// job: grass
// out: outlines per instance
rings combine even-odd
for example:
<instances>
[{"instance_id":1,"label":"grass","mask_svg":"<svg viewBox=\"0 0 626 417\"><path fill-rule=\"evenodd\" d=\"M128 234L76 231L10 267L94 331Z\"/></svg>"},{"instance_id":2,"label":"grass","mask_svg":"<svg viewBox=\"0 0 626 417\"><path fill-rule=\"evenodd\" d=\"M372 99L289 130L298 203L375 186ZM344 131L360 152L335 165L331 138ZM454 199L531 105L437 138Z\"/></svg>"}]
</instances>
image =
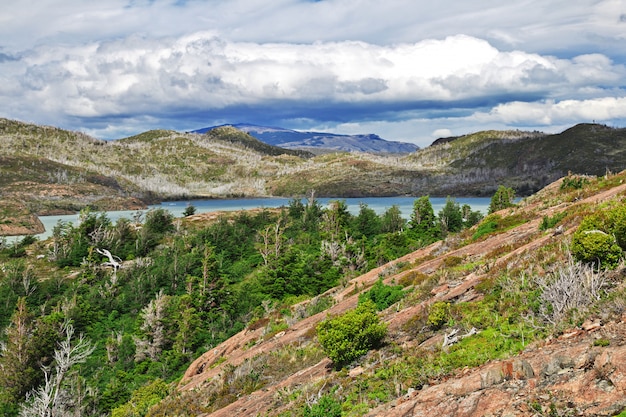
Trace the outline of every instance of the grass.
<instances>
[{"instance_id":1,"label":"grass","mask_svg":"<svg viewBox=\"0 0 626 417\"><path fill-rule=\"evenodd\" d=\"M477 226L476 230L470 239L473 241L477 241L492 234L504 232L527 222L528 220L528 214L520 213L510 215L503 217L498 214L491 214L484 218Z\"/></svg>"}]
</instances>

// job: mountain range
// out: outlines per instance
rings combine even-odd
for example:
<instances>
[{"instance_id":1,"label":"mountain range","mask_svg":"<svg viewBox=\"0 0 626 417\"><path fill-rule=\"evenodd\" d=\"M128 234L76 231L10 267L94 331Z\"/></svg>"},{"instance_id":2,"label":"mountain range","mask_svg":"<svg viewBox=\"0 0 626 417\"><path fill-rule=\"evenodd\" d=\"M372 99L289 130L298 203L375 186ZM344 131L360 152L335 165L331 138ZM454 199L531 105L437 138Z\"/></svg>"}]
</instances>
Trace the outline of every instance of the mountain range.
<instances>
[{"instance_id":1,"label":"mountain range","mask_svg":"<svg viewBox=\"0 0 626 417\"><path fill-rule=\"evenodd\" d=\"M374 134L343 135L339 134L315 132L305 132L276 127L269 127L243 123L223 126L232 126L241 131L247 133L265 143L287 149L302 149L318 154L332 152L360 152L394 154L401 154L414 152L420 148L416 145L402 142L385 140ZM220 126L215 126L194 130L193 133L204 133Z\"/></svg>"}]
</instances>

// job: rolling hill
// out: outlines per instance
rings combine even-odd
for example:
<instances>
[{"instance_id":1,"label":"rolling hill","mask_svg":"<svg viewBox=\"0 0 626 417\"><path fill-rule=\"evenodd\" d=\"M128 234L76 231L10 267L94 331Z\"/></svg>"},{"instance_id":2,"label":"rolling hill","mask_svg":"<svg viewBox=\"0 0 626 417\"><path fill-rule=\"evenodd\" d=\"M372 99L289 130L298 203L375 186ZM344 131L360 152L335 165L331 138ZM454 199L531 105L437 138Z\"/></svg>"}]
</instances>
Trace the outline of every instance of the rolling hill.
<instances>
[{"instance_id":1,"label":"rolling hill","mask_svg":"<svg viewBox=\"0 0 626 417\"><path fill-rule=\"evenodd\" d=\"M500 185L514 188L519 196L529 195L568 173L596 176L620 171L626 167L626 129L593 124L579 124L559 134L515 131L485 131L436 141L430 146L407 154L388 154L357 152L336 152L317 155L303 149L286 149L265 143L232 126L219 127L201 134L156 130L113 141L101 141L78 132L2 119L0 123L0 136L3 146L0 152L0 190L4 198L20 202L34 214L74 212L88 206L97 210L137 208L153 202L171 199L279 196L291 197L308 195L313 191L319 197L406 196L491 196Z\"/></svg>"}]
</instances>

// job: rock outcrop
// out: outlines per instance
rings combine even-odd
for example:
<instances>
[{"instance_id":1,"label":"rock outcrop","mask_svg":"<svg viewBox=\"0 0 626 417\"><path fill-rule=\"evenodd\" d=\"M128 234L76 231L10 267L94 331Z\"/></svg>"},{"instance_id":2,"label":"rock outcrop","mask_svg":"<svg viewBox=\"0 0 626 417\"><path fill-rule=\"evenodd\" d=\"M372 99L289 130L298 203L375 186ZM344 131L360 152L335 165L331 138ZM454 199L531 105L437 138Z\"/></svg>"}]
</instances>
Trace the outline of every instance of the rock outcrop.
<instances>
[{"instance_id":1,"label":"rock outcrop","mask_svg":"<svg viewBox=\"0 0 626 417\"><path fill-rule=\"evenodd\" d=\"M45 232L45 227L37 216L29 212L29 211L23 204L13 201L0 201L0 236L15 236L39 234Z\"/></svg>"}]
</instances>

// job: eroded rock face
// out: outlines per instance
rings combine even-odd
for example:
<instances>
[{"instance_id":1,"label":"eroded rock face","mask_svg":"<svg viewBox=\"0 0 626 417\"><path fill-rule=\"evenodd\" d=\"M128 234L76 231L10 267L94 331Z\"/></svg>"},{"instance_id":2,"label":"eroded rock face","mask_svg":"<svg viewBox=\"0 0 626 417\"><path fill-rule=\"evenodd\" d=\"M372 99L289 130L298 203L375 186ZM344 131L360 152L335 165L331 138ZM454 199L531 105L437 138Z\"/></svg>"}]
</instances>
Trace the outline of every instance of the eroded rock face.
<instances>
[{"instance_id":1,"label":"eroded rock face","mask_svg":"<svg viewBox=\"0 0 626 417\"><path fill-rule=\"evenodd\" d=\"M464 375L411 393L392 404L388 404L370 412L368 416L408 417L427 416L450 417L513 416L551 415L602 416L614 416L626 408L626 321L594 328L590 331L578 330L564 335L547 343L529 349L517 357L503 361L491 362ZM601 337L609 342L609 346L595 346L594 341Z\"/></svg>"},{"instance_id":2,"label":"eroded rock face","mask_svg":"<svg viewBox=\"0 0 626 417\"><path fill-rule=\"evenodd\" d=\"M4 201L0 203L0 236L14 236L38 234L45 232L45 227L36 215L30 213L26 207L19 202Z\"/></svg>"}]
</instances>

